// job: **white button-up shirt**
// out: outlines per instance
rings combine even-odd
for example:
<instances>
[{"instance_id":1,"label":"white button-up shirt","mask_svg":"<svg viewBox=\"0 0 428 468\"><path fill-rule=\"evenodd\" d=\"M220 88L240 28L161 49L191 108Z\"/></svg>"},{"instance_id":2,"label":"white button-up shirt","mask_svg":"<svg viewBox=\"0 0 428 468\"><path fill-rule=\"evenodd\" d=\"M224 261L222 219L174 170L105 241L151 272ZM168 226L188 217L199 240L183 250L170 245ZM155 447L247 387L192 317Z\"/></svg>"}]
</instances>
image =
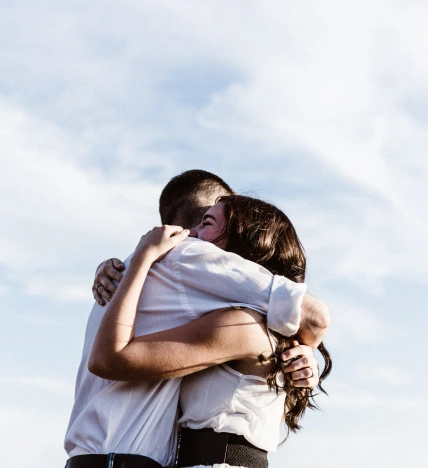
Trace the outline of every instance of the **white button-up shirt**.
<instances>
[{"instance_id":1,"label":"white button-up shirt","mask_svg":"<svg viewBox=\"0 0 428 468\"><path fill-rule=\"evenodd\" d=\"M282 317L282 333L290 335L296 332L299 326L301 302L306 288L283 277L273 275L265 269L234 254L226 252L209 243L190 238L181 243L163 259L153 265L148 274L138 306L134 335L139 336L182 326L214 310L231 306L248 307L268 315L268 324L271 313L275 323L280 321L278 317ZM128 453L148 456L165 466L172 466L175 458L176 434L175 426L181 378L152 382L139 381L127 382L111 381L99 378L88 371L88 360L99 325L108 305L104 307L95 302L88 321L83 352L76 383L75 400L65 440L65 448L70 457L83 454ZM125 262L125 266L129 265L130 256Z\"/></svg>"}]
</instances>

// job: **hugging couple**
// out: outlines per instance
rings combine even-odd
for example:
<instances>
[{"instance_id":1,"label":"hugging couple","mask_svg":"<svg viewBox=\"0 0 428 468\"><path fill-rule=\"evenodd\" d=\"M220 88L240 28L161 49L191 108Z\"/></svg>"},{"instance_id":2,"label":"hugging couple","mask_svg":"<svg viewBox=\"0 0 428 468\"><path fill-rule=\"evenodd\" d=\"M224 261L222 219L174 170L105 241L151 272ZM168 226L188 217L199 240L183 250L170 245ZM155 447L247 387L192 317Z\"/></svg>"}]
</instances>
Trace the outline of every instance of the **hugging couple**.
<instances>
[{"instance_id":1,"label":"hugging couple","mask_svg":"<svg viewBox=\"0 0 428 468\"><path fill-rule=\"evenodd\" d=\"M306 260L304 250L288 217L275 206L254 198L238 195L218 176L202 170L191 170L174 177L162 191L159 204L162 227L157 227L142 237L134 252L123 263L116 259L104 261L97 270L93 291L96 300L88 320L82 357L76 381L75 400L65 439L65 448L69 455L66 468L146 468L211 466L217 468L235 467L264 468L268 466L267 453L276 449L280 439L280 426L284 421L288 431L296 431L305 408L314 406L311 394L332 369L330 357L322 342L330 321L328 308L319 300L306 294L305 277ZM320 377L313 351L319 349L324 360L324 370Z\"/></svg>"}]
</instances>

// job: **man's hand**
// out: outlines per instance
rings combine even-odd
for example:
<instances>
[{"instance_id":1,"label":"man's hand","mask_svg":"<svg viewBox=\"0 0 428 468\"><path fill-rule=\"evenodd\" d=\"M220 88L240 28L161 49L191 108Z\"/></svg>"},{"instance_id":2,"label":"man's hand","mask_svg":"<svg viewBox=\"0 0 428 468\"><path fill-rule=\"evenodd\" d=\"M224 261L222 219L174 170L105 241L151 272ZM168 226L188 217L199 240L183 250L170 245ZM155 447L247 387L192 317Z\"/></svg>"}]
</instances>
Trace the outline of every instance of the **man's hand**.
<instances>
[{"instance_id":1,"label":"man's hand","mask_svg":"<svg viewBox=\"0 0 428 468\"><path fill-rule=\"evenodd\" d=\"M294 347L287 350L281 355L281 359L285 362L292 360L287 366L283 368L283 373L288 374L289 373L295 387L308 388L314 388L319 382L319 375L317 362L310 347L294 341L293 343Z\"/></svg>"},{"instance_id":2,"label":"man's hand","mask_svg":"<svg viewBox=\"0 0 428 468\"><path fill-rule=\"evenodd\" d=\"M93 296L98 303L103 306L106 304L105 300L110 301L112 296L117 288L113 282L113 280L120 282L123 276L124 266L123 262L117 258L111 258L101 263L97 269L96 274L92 288Z\"/></svg>"}]
</instances>

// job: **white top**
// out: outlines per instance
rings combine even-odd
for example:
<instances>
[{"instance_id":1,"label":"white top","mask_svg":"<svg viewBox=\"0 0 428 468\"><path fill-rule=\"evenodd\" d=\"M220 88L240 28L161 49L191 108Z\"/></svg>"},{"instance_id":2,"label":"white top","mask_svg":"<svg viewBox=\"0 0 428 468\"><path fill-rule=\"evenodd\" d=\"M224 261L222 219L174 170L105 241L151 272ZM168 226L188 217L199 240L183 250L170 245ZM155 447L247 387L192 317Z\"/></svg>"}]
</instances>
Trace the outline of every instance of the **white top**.
<instances>
[{"instance_id":1,"label":"white top","mask_svg":"<svg viewBox=\"0 0 428 468\"><path fill-rule=\"evenodd\" d=\"M170 252L164 259L154 264L148 274L138 306L135 331L136 336L143 335L181 326L214 310L231 306L246 306L264 313L283 314L289 335L296 332L299 326L301 301L305 291L305 285L293 283L285 278L272 275L265 269L236 255L223 251L212 244L195 239L187 239ZM95 302L88 321L82 357L76 382L75 401L65 439L65 448L70 456L113 452L146 455L164 466L173 465L176 441L175 425L181 379L174 379L157 382L120 382L101 379L89 372L87 368L90 353L100 323L108 305L104 307ZM125 262L126 267L129 263L129 257Z\"/></svg>"},{"instance_id":2,"label":"white top","mask_svg":"<svg viewBox=\"0 0 428 468\"><path fill-rule=\"evenodd\" d=\"M276 451L279 442L280 432L280 427L284 410L285 395L284 391L278 395L269 389L265 378L243 374L224 364L184 377L181 385L180 396L180 404L183 414L178 423L179 427L194 429L212 428L217 432L228 432L244 436L248 441L257 447L270 452Z\"/></svg>"}]
</instances>

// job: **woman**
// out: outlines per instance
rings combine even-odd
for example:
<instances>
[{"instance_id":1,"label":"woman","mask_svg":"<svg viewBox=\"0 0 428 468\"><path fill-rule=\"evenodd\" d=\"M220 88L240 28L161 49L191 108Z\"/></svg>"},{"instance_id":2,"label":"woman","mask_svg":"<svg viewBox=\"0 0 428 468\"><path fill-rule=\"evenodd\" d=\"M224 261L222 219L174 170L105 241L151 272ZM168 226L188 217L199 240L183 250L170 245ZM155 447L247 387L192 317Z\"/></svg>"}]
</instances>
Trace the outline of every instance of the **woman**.
<instances>
[{"instance_id":1,"label":"woman","mask_svg":"<svg viewBox=\"0 0 428 468\"><path fill-rule=\"evenodd\" d=\"M252 327L251 345L252 351L247 358L201 372L185 379L182 389L181 400L183 415L180 421L181 426L187 428L183 433L178 458L178 466L212 465L226 461L230 465L267 466L266 451L275 449L279 434L279 424L283 412L288 429L294 431L298 429L298 421L307 406L312 407L310 390L294 388L287 379L282 379L280 354L291 345L291 339L267 331L261 315L254 311L248 311L249 323ZM208 210L199 226L192 230L191 235L259 264L274 274L282 275L297 282L304 282L306 262L303 249L292 225L285 214L272 205L252 198L234 195L222 197L216 205ZM188 235L187 231L172 227L165 229L155 229L142 238L131 261L138 267L135 274L125 283L126 291L110 316L110 322L102 323L92 352L96 355L105 350L119 353L125 350L130 364L123 370L124 378L131 379L144 376L140 369L143 337L134 341L133 332L125 325L135 314L135 299L139 294L150 266ZM320 346L326 365L321 378L325 378L330 370L331 362L325 349ZM158 341L168 341L168 333L161 332ZM217 458L225 448L228 452L225 458ZM115 340L110 338L113 325ZM161 352L168 352L166 343ZM151 343L156 339L151 335Z\"/></svg>"}]
</instances>

